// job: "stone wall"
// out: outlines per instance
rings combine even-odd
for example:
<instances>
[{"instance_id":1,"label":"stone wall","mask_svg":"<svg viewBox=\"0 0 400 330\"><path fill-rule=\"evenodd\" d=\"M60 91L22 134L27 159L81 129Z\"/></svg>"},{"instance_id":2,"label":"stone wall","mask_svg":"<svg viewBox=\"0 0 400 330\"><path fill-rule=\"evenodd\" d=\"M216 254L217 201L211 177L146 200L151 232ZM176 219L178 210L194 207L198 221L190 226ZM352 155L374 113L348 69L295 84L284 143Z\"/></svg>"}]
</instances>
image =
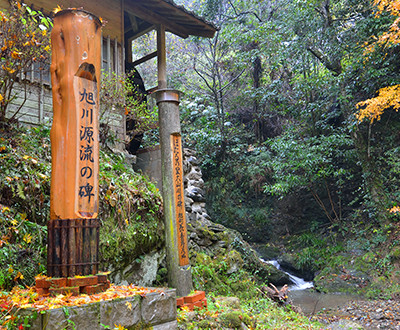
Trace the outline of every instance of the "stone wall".
<instances>
[{"instance_id":1,"label":"stone wall","mask_svg":"<svg viewBox=\"0 0 400 330\"><path fill-rule=\"evenodd\" d=\"M195 156L195 151L185 148L183 154L184 188L185 186L185 203L188 222L191 222L196 220L205 221L209 222L210 218L206 210L205 197L204 186L204 182L202 178L202 173L197 159Z\"/></svg>"}]
</instances>

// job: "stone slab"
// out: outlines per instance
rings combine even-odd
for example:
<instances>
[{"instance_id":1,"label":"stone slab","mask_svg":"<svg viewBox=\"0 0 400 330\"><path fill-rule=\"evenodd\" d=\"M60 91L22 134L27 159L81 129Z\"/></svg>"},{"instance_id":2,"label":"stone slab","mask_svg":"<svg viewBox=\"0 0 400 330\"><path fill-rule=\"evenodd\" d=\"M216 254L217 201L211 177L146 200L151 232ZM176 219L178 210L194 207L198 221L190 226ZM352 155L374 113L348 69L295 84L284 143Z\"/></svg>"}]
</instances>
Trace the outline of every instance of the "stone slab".
<instances>
[{"instance_id":1,"label":"stone slab","mask_svg":"<svg viewBox=\"0 0 400 330\"><path fill-rule=\"evenodd\" d=\"M131 327L140 323L141 319L141 296L135 296L122 299L116 299L111 303L104 301L100 303L100 323L113 328L115 324L120 324L127 328ZM118 320L118 323L115 321Z\"/></svg>"},{"instance_id":2,"label":"stone slab","mask_svg":"<svg viewBox=\"0 0 400 330\"><path fill-rule=\"evenodd\" d=\"M137 295L124 298L119 298L70 307L59 308L38 312L32 308L28 309L22 309L17 313L24 316L35 314L38 315L36 319L31 319L30 330L45 330L72 329L87 330L103 330L105 326L114 327L115 324L120 325L128 329L141 328L151 328L157 330L177 329L176 289L166 289L160 292L153 292L149 293L144 296Z\"/></svg>"},{"instance_id":3,"label":"stone slab","mask_svg":"<svg viewBox=\"0 0 400 330\"><path fill-rule=\"evenodd\" d=\"M175 320L177 315L176 302L176 293L175 289L169 289L162 294L156 293L152 293L148 294L143 298L142 303L141 316L144 324L148 324L155 325L169 322Z\"/></svg>"}]
</instances>

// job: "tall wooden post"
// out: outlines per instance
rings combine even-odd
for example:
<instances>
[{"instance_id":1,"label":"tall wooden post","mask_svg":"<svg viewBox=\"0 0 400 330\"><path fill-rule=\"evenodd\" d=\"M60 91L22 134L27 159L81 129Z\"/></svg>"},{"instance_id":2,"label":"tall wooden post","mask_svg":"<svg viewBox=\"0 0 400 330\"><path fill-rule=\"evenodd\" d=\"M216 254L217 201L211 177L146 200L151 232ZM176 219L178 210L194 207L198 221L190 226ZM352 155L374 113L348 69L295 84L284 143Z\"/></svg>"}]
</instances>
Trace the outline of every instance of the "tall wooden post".
<instances>
[{"instance_id":1,"label":"tall wooden post","mask_svg":"<svg viewBox=\"0 0 400 330\"><path fill-rule=\"evenodd\" d=\"M51 35L52 53L51 73L53 100L53 125L51 131L52 163L50 219L48 226L48 275L54 277L63 277L94 274L98 272L98 242L99 222L97 218L98 212L98 167L99 145L98 137L99 93L101 62L101 22L92 14L80 9L69 9L58 12L55 16Z\"/></svg>"},{"instance_id":2,"label":"tall wooden post","mask_svg":"<svg viewBox=\"0 0 400 330\"><path fill-rule=\"evenodd\" d=\"M184 194L180 119L179 112L179 92L171 89L167 89L166 72L165 29L161 26L158 30L157 40L158 62L158 74L159 88L155 93L157 103L159 110L160 143L161 147L162 177L165 228L166 234L167 262L169 285L177 289L177 296L185 296L189 294L193 287L189 258L186 222Z\"/></svg>"}]
</instances>

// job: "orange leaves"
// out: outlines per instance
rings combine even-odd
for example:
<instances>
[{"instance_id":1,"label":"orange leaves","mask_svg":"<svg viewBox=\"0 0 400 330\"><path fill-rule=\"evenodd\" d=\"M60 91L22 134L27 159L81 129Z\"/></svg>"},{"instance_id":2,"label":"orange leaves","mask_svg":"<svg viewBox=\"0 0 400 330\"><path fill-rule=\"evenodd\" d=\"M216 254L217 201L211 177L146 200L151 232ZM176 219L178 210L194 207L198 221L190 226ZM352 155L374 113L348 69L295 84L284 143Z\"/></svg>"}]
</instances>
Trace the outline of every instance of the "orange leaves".
<instances>
[{"instance_id":1,"label":"orange leaves","mask_svg":"<svg viewBox=\"0 0 400 330\"><path fill-rule=\"evenodd\" d=\"M400 1L398 0L374 0L374 4L377 8L376 16L379 16L385 11L391 12L394 15L398 14L400 10Z\"/></svg>"},{"instance_id":2,"label":"orange leaves","mask_svg":"<svg viewBox=\"0 0 400 330\"><path fill-rule=\"evenodd\" d=\"M390 27L388 31L384 32L379 38L374 38L377 40L367 47L366 46L365 53L368 54L372 53L376 45L384 45L382 46L400 44L400 30L399 26L400 22L400 0L375 0L374 3L377 9L376 14L375 12L376 17L381 16L384 11L388 12L394 16L399 16L395 20Z\"/></svg>"},{"instance_id":3,"label":"orange leaves","mask_svg":"<svg viewBox=\"0 0 400 330\"><path fill-rule=\"evenodd\" d=\"M359 111L355 114L359 122L363 121L365 119L369 120L372 124L374 120L379 121L385 109L392 107L397 111L399 110L400 106L400 85L394 85L396 86L391 86L380 89L377 97L360 102L356 106Z\"/></svg>"},{"instance_id":4,"label":"orange leaves","mask_svg":"<svg viewBox=\"0 0 400 330\"><path fill-rule=\"evenodd\" d=\"M11 57L14 59L20 59L22 54L23 53L14 50L13 52L12 50Z\"/></svg>"},{"instance_id":5,"label":"orange leaves","mask_svg":"<svg viewBox=\"0 0 400 330\"><path fill-rule=\"evenodd\" d=\"M365 101L360 102L355 106L358 110L356 116L359 122L360 122L366 119L371 123L375 120L379 121L385 109L392 108L398 111L400 107L400 85L396 85L383 88L378 91L379 95L377 97L369 99ZM374 0L374 4L377 8L376 15L378 18L385 11L394 16L398 16L394 21L388 30L378 37L375 42L365 48L365 54L372 54L376 45L384 46L400 44L400 0Z\"/></svg>"},{"instance_id":6,"label":"orange leaves","mask_svg":"<svg viewBox=\"0 0 400 330\"><path fill-rule=\"evenodd\" d=\"M92 295L81 294L80 296L64 295L60 294L55 297L46 297L40 296L35 292L34 288L20 289L16 287L7 295L0 296L0 306L11 306L19 308L34 308L39 311L58 308L66 306L74 306L86 304L105 300L109 300L119 298L123 298L138 295L145 296L151 292L162 292L161 290L144 288L145 287L138 287L133 285L121 286L116 286L112 285L107 291ZM127 302L126 305L128 309L132 308L131 303ZM24 277L20 273L16 275L21 279ZM41 275L36 277L37 278L46 277Z\"/></svg>"}]
</instances>

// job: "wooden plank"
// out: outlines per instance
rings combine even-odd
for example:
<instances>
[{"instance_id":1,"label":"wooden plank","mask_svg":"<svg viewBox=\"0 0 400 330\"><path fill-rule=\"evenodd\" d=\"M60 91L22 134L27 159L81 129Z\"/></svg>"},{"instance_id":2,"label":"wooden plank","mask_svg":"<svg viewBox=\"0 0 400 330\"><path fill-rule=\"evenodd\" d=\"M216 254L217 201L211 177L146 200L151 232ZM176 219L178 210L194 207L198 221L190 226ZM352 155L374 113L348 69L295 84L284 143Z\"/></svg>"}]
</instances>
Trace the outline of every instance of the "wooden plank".
<instances>
[{"instance_id":1,"label":"wooden plank","mask_svg":"<svg viewBox=\"0 0 400 330\"><path fill-rule=\"evenodd\" d=\"M154 52L153 52L133 62L132 61L132 66L136 66L141 64L147 61L156 57L157 57L157 51L156 51Z\"/></svg>"},{"instance_id":2,"label":"wooden plank","mask_svg":"<svg viewBox=\"0 0 400 330\"><path fill-rule=\"evenodd\" d=\"M53 272L52 277L61 277L60 267L59 266L61 263L61 238L60 231L56 228L55 227L59 226L59 224L61 220L57 219L56 219L54 223L53 231L54 239L54 247L52 264L54 265L53 268Z\"/></svg>"},{"instance_id":3,"label":"wooden plank","mask_svg":"<svg viewBox=\"0 0 400 330\"><path fill-rule=\"evenodd\" d=\"M90 239L89 243L90 253L90 258L91 266L89 271L91 274L95 274L99 271L98 270L96 262L98 261L98 248L97 250L98 244L98 237L97 233L98 229L97 227L93 227L97 224L98 219L90 219L90 225L92 226L90 229Z\"/></svg>"},{"instance_id":4,"label":"wooden plank","mask_svg":"<svg viewBox=\"0 0 400 330\"><path fill-rule=\"evenodd\" d=\"M59 220L59 228L61 240L61 264L60 269L61 273L61 277L68 277L68 267L67 267L69 259L69 249L68 230L69 220Z\"/></svg>"},{"instance_id":5,"label":"wooden plank","mask_svg":"<svg viewBox=\"0 0 400 330\"><path fill-rule=\"evenodd\" d=\"M89 275L91 266L87 263L91 260L90 252L91 254L90 243L90 232L91 228L89 227L91 219L84 219L83 222L84 226L83 231L83 261L85 264L83 267L83 274L85 275Z\"/></svg>"},{"instance_id":6,"label":"wooden plank","mask_svg":"<svg viewBox=\"0 0 400 330\"><path fill-rule=\"evenodd\" d=\"M106 56L107 57L106 59L108 70L107 69L109 77L111 74L111 68L112 64L111 57L111 40L110 36L107 36L106 49L107 49Z\"/></svg>"},{"instance_id":7,"label":"wooden plank","mask_svg":"<svg viewBox=\"0 0 400 330\"><path fill-rule=\"evenodd\" d=\"M47 222L48 236L48 241L47 260L47 275L49 276L53 276L54 271L54 267L52 266L54 257L55 246L54 241L54 236L52 232L53 232L54 220L50 220Z\"/></svg>"},{"instance_id":8,"label":"wooden plank","mask_svg":"<svg viewBox=\"0 0 400 330\"><path fill-rule=\"evenodd\" d=\"M70 221L69 232L69 242L70 252L68 258L68 264L70 265L68 273L68 276L71 277L77 275L76 268L76 258L77 254L76 245L76 230L75 226L76 226L76 219L72 219L68 221Z\"/></svg>"}]
</instances>

